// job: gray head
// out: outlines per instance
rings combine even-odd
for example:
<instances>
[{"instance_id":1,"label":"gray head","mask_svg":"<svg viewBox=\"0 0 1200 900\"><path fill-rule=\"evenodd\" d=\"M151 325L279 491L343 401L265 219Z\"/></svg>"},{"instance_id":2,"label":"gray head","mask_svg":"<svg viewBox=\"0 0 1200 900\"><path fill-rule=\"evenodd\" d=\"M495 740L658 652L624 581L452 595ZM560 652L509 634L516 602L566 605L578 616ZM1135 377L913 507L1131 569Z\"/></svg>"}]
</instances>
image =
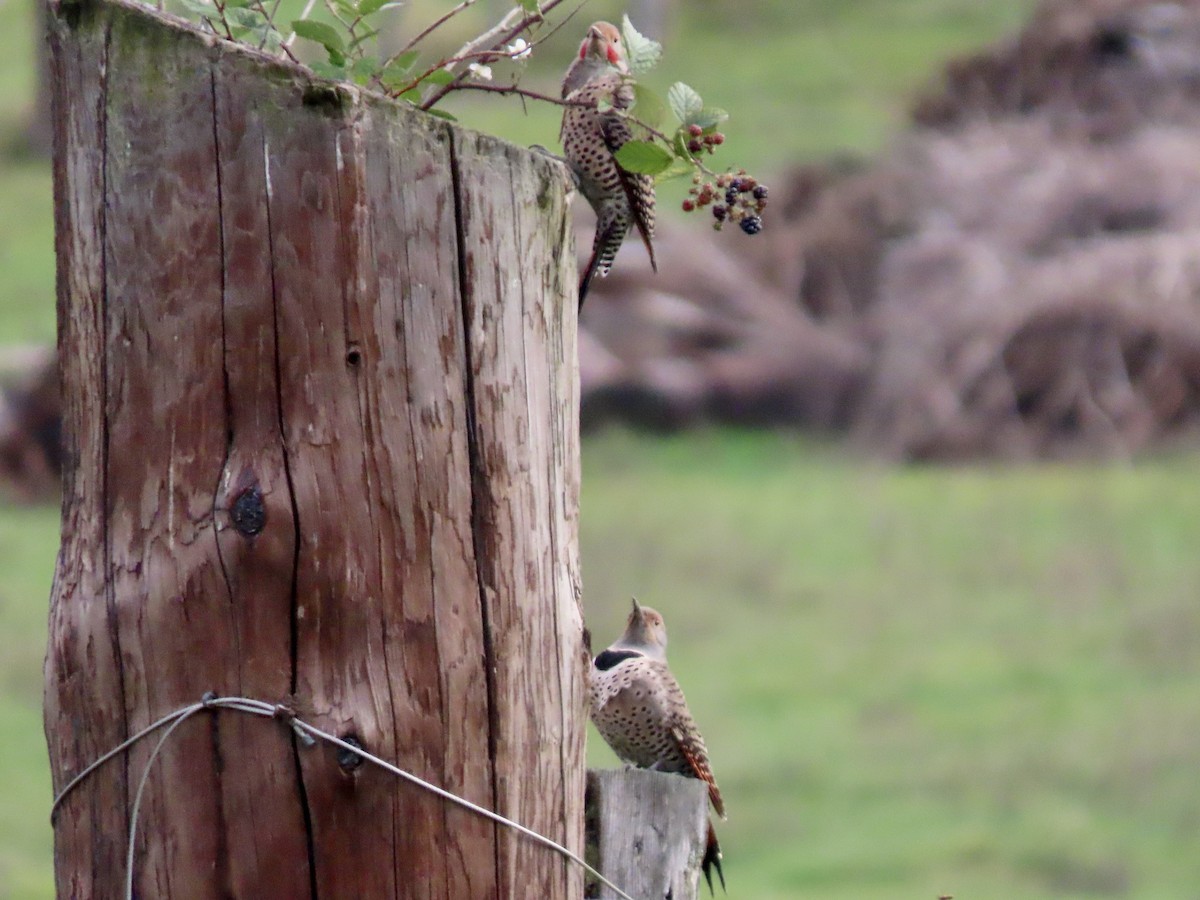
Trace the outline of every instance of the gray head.
<instances>
[{"instance_id":1,"label":"gray head","mask_svg":"<svg viewBox=\"0 0 1200 900\"><path fill-rule=\"evenodd\" d=\"M664 619L656 610L641 605L633 598L632 607L625 631L612 646L612 649L624 649L635 650L650 658L665 661L666 657L667 637Z\"/></svg>"},{"instance_id":2,"label":"gray head","mask_svg":"<svg viewBox=\"0 0 1200 900\"><path fill-rule=\"evenodd\" d=\"M601 21L592 24L581 44L576 58L568 70L563 86L563 97L600 75L612 71L627 74L629 70L625 57L620 31L610 23Z\"/></svg>"}]
</instances>

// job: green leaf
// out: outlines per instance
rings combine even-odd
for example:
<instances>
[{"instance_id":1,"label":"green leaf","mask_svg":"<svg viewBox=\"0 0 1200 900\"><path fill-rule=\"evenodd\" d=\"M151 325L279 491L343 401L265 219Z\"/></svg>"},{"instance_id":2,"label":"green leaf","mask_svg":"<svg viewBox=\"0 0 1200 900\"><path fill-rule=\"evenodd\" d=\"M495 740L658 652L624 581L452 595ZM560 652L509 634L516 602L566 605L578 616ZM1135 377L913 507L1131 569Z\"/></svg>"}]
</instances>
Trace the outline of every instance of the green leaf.
<instances>
[{"instance_id":1,"label":"green leaf","mask_svg":"<svg viewBox=\"0 0 1200 900\"><path fill-rule=\"evenodd\" d=\"M696 171L695 166L684 159L675 157L669 167L656 175L655 179L656 183L661 183L681 177L685 176L689 176Z\"/></svg>"},{"instance_id":2,"label":"green leaf","mask_svg":"<svg viewBox=\"0 0 1200 900\"><path fill-rule=\"evenodd\" d=\"M422 84L447 85L455 79L453 73L448 70L443 68L439 68L430 73L422 80Z\"/></svg>"},{"instance_id":3,"label":"green leaf","mask_svg":"<svg viewBox=\"0 0 1200 900\"><path fill-rule=\"evenodd\" d=\"M703 107L699 112L684 121L684 125L697 124L706 132L714 129L729 118L729 114L725 110L715 107Z\"/></svg>"},{"instance_id":4,"label":"green leaf","mask_svg":"<svg viewBox=\"0 0 1200 900\"><path fill-rule=\"evenodd\" d=\"M685 124L690 122L691 118L699 114L703 108L703 102L700 96L693 88L682 82L676 82L668 89L667 99L672 111L679 120Z\"/></svg>"},{"instance_id":5,"label":"green leaf","mask_svg":"<svg viewBox=\"0 0 1200 900\"><path fill-rule=\"evenodd\" d=\"M364 32L352 38L349 48L353 49L358 47L365 42L378 35L380 29L374 28L369 28Z\"/></svg>"},{"instance_id":6,"label":"green leaf","mask_svg":"<svg viewBox=\"0 0 1200 900\"><path fill-rule=\"evenodd\" d=\"M616 151L615 157L622 168L631 173L655 175L666 170L676 158L669 152L653 142L632 140L626 143Z\"/></svg>"},{"instance_id":7,"label":"green leaf","mask_svg":"<svg viewBox=\"0 0 1200 900\"><path fill-rule=\"evenodd\" d=\"M660 60L663 52L661 44L641 34L633 25L627 14L622 18L622 34L625 45L627 61L632 74L640 74L653 68Z\"/></svg>"},{"instance_id":8,"label":"green leaf","mask_svg":"<svg viewBox=\"0 0 1200 900\"><path fill-rule=\"evenodd\" d=\"M311 67L316 74L320 76L328 79L341 81L346 80L347 72L346 68L343 63L341 65L330 62L323 62L319 61L313 63Z\"/></svg>"},{"instance_id":9,"label":"green leaf","mask_svg":"<svg viewBox=\"0 0 1200 900\"><path fill-rule=\"evenodd\" d=\"M358 4L358 14L362 16L369 16L381 10L390 0L361 0Z\"/></svg>"},{"instance_id":10,"label":"green leaf","mask_svg":"<svg viewBox=\"0 0 1200 900\"><path fill-rule=\"evenodd\" d=\"M266 21L265 17L257 10L242 8L232 8L227 6L225 13L226 20L233 26L246 29L254 29L262 26Z\"/></svg>"},{"instance_id":11,"label":"green leaf","mask_svg":"<svg viewBox=\"0 0 1200 900\"><path fill-rule=\"evenodd\" d=\"M443 110L435 108L432 108L426 111L431 115L450 121L457 121L457 118L453 115Z\"/></svg>"},{"instance_id":12,"label":"green leaf","mask_svg":"<svg viewBox=\"0 0 1200 900\"><path fill-rule=\"evenodd\" d=\"M419 51L414 50L405 52L389 63L379 74L380 79L384 85L390 87L400 85L407 81L409 72L419 55Z\"/></svg>"},{"instance_id":13,"label":"green leaf","mask_svg":"<svg viewBox=\"0 0 1200 900\"><path fill-rule=\"evenodd\" d=\"M690 138L685 127L680 127L675 133L673 137L673 148L675 156L685 160L693 158L693 154L686 148Z\"/></svg>"},{"instance_id":14,"label":"green leaf","mask_svg":"<svg viewBox=\"0 0 1200 900\"><path fill-rule=\"evenodd\" d=\"M356 59L350 69L350 73L353 81L360 85L366 85L376 73L378 66L378 60L370 57Z\"/></svg>"},{"instance_id":15,"label":"green leaf","mask_svg":"<svg viewBox=\"0 0 1200 900\"><path fill-rule=\"evenodd\" d=\"M256 45L261 45L267 52L276 52L281 48L284 39L281 33L267 22L252 31L253 40Z\"/></svg>"},{"instance_id":16,"label":"green leaf","mask_svg":"<svg viewBox=\"0 0 1200 900\"><path fill-rule=\"evenodd\" d=\"M518 0L518 4L526 13L535 14L539 12L539 0Z\"/></svg>"},{"instance_id":17,"label":"green leaf","mask_svg":"<svg viewBox=\"0 0 1200 900\"><path fill-rule=\"evenodd\" d=\"M300 37L320 44L326 48L332 61L335 54L344 54L345 46L344 41L340 33L331 26L325 23L312 20L296 20L291 23L292 30Z\"/></svg>"},{"instance_id":18,"label":"green leaf","mask_svg":"<svg viewBox=\"0 0 1200 900\"><path fill-rule=\"evenodd\" d=\"M398 99L408 102L414 105L418 105L422 99L422 92L417 88L412 88L399 95Z\"/></svg>"},{"instance_id":19,"label":"green leaf","mask_svg":"<svg viewBox=\"0 0 1200 900\"><path fill-rule=\"evenodd\" d=\"M217 17L215 8L211 2L205 2L205 0L180 0L182 6L191 13L198 16L215 19Z\"/></svg>"},{"instance_id":20,"label":"green leaf","mask_svg":"<svg viewBox=\"0 0 1200 900\"><path fill-rule=\"evenodd\" d=\"M635 98L635 112L636 118L653 128L658 128L666 114L666 105L660 96L650 89L636 82L633 86Z\"/></svg>"}]
</instances>

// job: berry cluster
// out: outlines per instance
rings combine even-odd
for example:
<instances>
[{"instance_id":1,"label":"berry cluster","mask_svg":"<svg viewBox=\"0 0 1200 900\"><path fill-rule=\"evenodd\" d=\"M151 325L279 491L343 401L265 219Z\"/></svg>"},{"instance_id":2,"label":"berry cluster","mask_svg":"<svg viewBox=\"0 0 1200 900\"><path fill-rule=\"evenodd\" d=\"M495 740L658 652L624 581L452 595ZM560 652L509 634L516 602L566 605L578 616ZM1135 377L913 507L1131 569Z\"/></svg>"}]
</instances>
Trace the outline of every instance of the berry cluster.
<instances>
[{"instance_id":1,"label":"berry cluster","mask_svg":"<svg viewBox=\"0 0 1200 900\"><path fill-rule=\"evenodd\" d=\"M693 124L688 127L689 139L687 145L688 152L695 156L705 151L711 154L715 152L715 148L723 143L725 139L723 134L715 131L708 133L698 124Z\"/></svg>"},{"instance_id":2,"label":"berry cluster","mask_svg":"<svg viewBox=\"0 0 1200 900\"><path fill-rule=\"evenodd\" d=\"M688 198L683 201L682 208L686 213L711 204L711 209L714 220L714 229L720 230L726 222L735 222L747 236L759 233L762 228L762 214L767 204L768 188L742 170L735 173L725 173L717 176L715 182L703 180L699 173L694 175Z\"/></svg>"}]
</instances>

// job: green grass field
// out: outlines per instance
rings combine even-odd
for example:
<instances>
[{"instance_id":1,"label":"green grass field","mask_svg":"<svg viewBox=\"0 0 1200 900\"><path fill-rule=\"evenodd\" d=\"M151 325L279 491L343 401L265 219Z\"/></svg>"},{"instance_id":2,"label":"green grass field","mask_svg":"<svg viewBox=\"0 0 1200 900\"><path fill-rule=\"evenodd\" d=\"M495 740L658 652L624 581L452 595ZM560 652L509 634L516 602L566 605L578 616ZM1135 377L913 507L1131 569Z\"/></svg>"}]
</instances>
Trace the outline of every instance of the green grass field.
<instances>
[{"instance_id":1,"label":"green grass field","mask_svg":"<svg viewBox=\"0 0 1200 900\"><path fill-rule=\"evenodd\" d=\"M614 432L585 440L582 545L587 614L598 645L620 631L631 593L667 615L672 659L706 735L731 815L721 829L731 898L1011 898L1200 897L1200 778L1200 606L1200 515L1187 487L1200 477L1200 455L1152 459L1133 466L882 468L847 457L842 451L777 435L718 432L663 439ZM693 81L712 100L735 110L729 158L769 171L795 158L876 148L901 118L901 102L946 56L1018 22L1023 4L982 4L974 0L771 0L739 5L693 0L661 75ZM45 616L58 528L56 508L0 508L0 898L51 897L49 793L39 705ZM0 199L12 213L0 220L0 343L53 339L53 263L48 169L41 162L5 160L0 168ZM9 3L0 14L0 145L11 145L29 96L30 4ZM553 142L556 116L523 118L514 103L499 110L465 109L464 119L524 141ZM596 765L614 762L593 733L590 755Z\"/></svg>"},{"instance_id":2,"label":"green grass field","mask_svg":"<svg viewBox=\"0 0 1200 900\"><path fill-rule=\"evenodd\" d=\"M732 896L762 898L957 898L1196 897L1200 860L1192 848L1200 816L1196 765L1200 757L1200 556L1200 517L1185 486L1200 476L1200 458L1161 459L1130 466L881 469L781 437L721 433L662 441L614 434L586 444L582 518L585 586L590 625L603 644L620 630L630 593L665 612L672 639L671 657L710 745L731 813L724 834Z\"/></svg>"}]
</instances>

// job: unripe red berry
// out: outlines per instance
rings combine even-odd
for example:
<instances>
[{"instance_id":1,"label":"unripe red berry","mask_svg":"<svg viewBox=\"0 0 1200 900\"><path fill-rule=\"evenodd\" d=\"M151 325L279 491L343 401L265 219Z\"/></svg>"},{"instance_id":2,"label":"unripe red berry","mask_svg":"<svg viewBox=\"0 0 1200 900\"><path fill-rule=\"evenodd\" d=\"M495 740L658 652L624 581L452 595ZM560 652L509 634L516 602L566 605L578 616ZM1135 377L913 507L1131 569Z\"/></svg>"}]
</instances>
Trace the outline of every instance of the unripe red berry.
<instances>
[{"instance_id":1,"label":"unripe red berry","mask_svg":"<svg viewBox=\"0 0 1200 900\"><path fill-rule=\"evenodd\" d=\"M689 133L692 137L700 137L703 133L702 127L697 124L691 124L688 129Z\"/></svg>"},{"instance_id":2,"label":"unripe red berry","mask_svg":"<svg viewBox=\"0 0 1200 900\"><path fill-rule=\"evenodd\" d=\"M723 143L725 139L724 133L716 132L710 135L712 145L719 145Z\"/></svg>"},{"instance_id":3,"label":"unripe red berry","mask_svg":"<svg viewBox=\"0 0 1200 900\"><path fill-rule=\"evenodd\" d=\"M690 199L685 199L682 203L682 208L684 212L692 212L695 208L695 203Z\"/></svg>"}]
</instances>

